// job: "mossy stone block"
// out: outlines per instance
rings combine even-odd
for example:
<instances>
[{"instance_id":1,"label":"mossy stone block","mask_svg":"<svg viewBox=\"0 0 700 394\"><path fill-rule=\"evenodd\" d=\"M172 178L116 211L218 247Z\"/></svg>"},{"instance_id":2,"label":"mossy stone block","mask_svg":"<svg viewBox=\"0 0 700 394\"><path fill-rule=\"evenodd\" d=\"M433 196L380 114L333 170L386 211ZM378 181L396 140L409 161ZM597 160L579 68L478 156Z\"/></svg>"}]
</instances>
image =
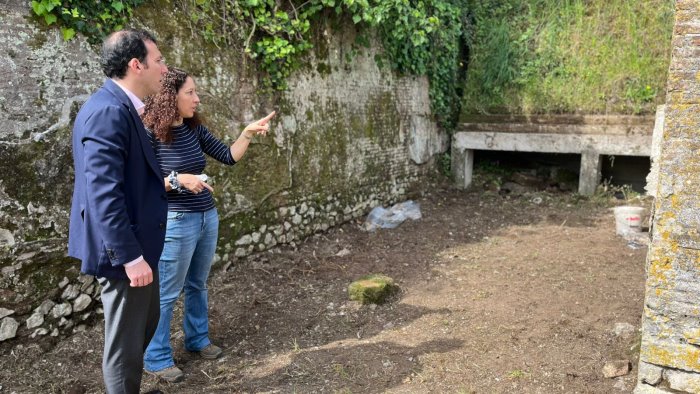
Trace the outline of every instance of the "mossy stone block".
<instances>
[{"instance_id":1,"label":"mossy stone block","mask_svg":"<svg viewBox=\"0 0 700 394\"><path fill-rule=\"evenodd\" d=\"M395 285L393 279L385 275L379 274L372 274L361 278L351 283L348 287L349 299L361 302L363 304L370 304L368 303L380 304L385 302L387 298L398 290L398 286Z\"/></svg>"}]
</instances>

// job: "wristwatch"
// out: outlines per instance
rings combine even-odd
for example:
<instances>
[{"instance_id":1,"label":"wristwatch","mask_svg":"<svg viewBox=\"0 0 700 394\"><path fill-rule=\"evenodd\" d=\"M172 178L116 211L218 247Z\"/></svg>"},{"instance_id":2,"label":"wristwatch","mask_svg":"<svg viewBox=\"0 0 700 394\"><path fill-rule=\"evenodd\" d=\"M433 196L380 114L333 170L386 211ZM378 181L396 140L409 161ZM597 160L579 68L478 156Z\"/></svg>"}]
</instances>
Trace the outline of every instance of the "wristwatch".
<instances>
[{"instance_id":1,"label":"wristwatch","mask_svg":"<svg viewBox=\"0 0 700 394\"><path fill-rule=\"evenodd\" d=\"M170 175L169 173L168 179L171 189L177 191L177 192L182 194L183 190L177 178L178 174L176 171L171 171Z\"/></svg>"}]
</instances>

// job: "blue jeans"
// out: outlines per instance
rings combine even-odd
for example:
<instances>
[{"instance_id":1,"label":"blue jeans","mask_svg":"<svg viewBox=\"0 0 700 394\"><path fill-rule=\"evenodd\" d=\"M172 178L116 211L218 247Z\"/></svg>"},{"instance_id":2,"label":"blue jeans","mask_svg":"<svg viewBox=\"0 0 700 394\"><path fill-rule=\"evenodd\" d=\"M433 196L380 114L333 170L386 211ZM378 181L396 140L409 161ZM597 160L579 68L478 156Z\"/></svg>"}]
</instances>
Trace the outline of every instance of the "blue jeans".
<instances>
[{"instance_id":1,"label":"blue jeans","mask_svg":"<svg viewBox=\"0 0 700 394\"><path fill-rule=\"evenodd\" d=\"M184 317L185 349L196 352L203 349L211 343L208 336L208 303L207 280L215 251L218 235L218 216L216 208L203 212L168 212L167 228L164 248L159 263L160 289L160 317L155 334L147 348L144 357L144 368L152 373L175 365L170 344L170 329L174 305L184 287Z\"/></svg>"}]
</instances>

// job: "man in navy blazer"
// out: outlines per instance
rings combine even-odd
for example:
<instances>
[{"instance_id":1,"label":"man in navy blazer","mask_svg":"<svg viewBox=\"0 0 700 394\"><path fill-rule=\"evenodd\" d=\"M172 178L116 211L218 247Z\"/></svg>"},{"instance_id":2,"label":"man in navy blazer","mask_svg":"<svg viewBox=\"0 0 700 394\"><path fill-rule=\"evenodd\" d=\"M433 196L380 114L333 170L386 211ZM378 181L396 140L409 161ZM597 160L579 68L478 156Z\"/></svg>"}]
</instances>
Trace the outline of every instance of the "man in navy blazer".
<instances>
[{"instance_id":1,"label":"man in navy blazer","mask_svg":"<svg viewBox=\"0 0 700 394\"><path fill-rule=\"evenodd\" d=\"M157 160L139 115L145 97L158 92L162 75L168 70L152 35L145 31L128 29L113 33L103 43L101 60L104 73L108 78L103 85L81 108L76 118L73 133L73 151L75 171L75 181L70 220L69 255L81 260L81 272L97 277L102 287L102 298L105 320L105 343L103 359L103 374L108 393L139 393L144 352L158 324L159 306L158 262L163 248L167 213L167 196Z\"/></svg>"}]
</instances>

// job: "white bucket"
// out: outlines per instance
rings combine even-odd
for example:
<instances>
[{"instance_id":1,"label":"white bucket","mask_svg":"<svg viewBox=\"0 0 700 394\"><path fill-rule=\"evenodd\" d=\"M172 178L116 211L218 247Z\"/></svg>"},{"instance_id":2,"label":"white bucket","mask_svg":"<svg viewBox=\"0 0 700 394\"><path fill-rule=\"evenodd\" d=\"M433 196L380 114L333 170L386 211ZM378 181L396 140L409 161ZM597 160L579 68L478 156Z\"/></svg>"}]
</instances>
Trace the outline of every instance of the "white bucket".
<instances>
[{"instance_id":1,"label":"white bucket","mask_svg":"<svg viewBox=\"0 0 700 394\"><path fill-rule=\"evenodd\" d=\"M642 231L642 224L647 208L631 206L614 207L614 212L616 224L616 235L624 235L628 233L638 233Z\"/></svg>"}]
</instances>

